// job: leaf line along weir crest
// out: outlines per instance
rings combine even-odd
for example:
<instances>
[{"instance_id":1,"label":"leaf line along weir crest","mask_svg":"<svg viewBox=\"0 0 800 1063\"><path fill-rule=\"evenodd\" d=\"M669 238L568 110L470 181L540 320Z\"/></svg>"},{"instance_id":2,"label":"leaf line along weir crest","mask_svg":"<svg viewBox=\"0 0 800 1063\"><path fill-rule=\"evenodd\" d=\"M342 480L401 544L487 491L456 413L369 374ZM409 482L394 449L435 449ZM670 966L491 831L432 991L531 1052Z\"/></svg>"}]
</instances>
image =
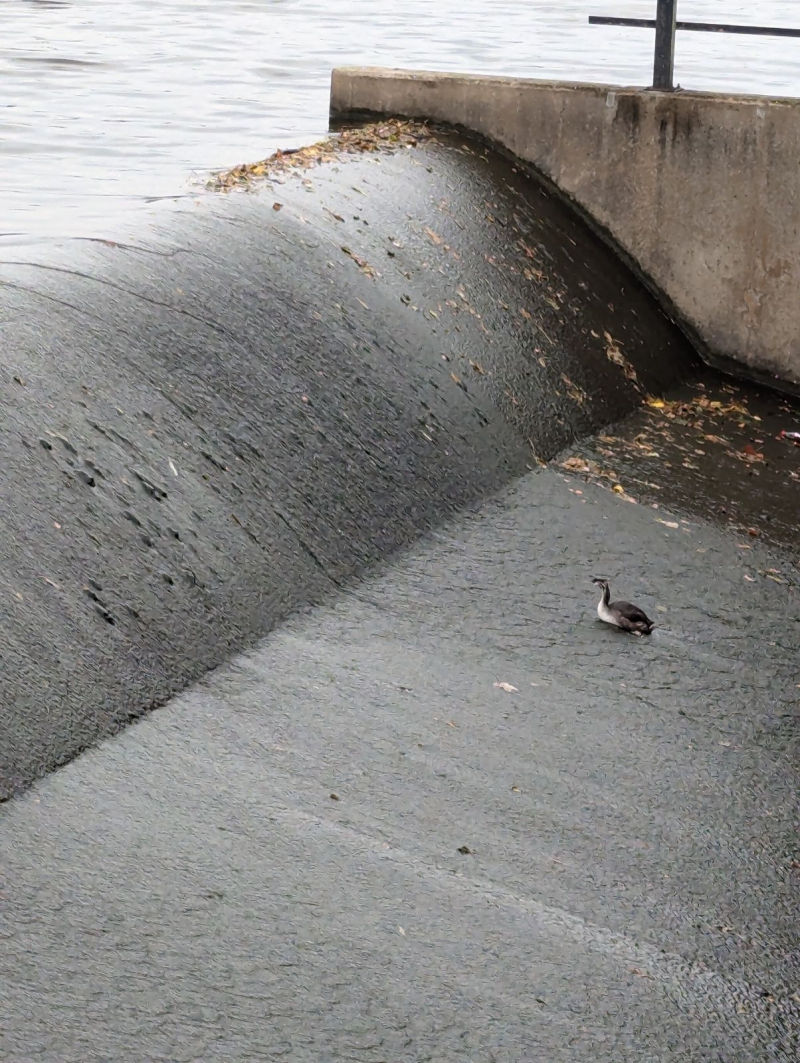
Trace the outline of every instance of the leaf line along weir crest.
<instances>
[{"instance_id":1,"label":"leaf line along weir crest","mask_svg":"<svg viewBox=\"0 0 800 1063\"><path fill-rule=\"evenodd\" d=\"M797 406L711 374L625 264L524 166L456 133L390 121L217 176L212 190L138 239L15 249L0 266L3 465L0 588L0 788L4 855L0 875L0 1055L10 1063L86 1063L90 1060L362 1059L365 1063L691 1060L756 1061L795 1058L797 1039L795 798L797 460L777 428L798 423ZM659 623L652 637L637 640L594 622L592 576L613 577Z\"/></svg>"},{"instance_id":2,"label":"leaf line along weir crest","mask_svg":"<svg viewBox=\"0 0 800 1063\"><path fill-rule=\"evenodd\" d=\"M5 796L171 695L288 614L541 461L691 374L697 362L686 342L619 262L554 198L519 168L458 137L422 135L391 125L372 135L351 134L345 145L312 153L313 168L287 167L273 193L208 198L148 244L71 243L42 257L2 266L4 392L3 669L0 678L0 779ZM609 361L607 335L618 341L624 364Z\"/></svg>"}]
</instances>

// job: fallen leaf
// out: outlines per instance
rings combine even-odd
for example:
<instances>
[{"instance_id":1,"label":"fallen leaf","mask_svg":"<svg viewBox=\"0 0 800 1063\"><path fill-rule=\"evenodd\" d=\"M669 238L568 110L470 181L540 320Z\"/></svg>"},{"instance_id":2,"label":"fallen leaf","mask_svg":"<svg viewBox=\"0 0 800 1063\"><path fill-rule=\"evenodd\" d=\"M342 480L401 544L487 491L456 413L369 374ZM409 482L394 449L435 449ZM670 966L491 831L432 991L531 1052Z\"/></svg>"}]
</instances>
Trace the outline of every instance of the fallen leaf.
<instances>
[{"instance_id":1,"label":"fallen leaf","mask_svg":"<svg viewBox=\"0 0 800 1063\"><path fill-rule=\"evenodd\" d=\"M742 450L742 452L748 461L754 462L763 461L764 457L763 453L759 452L751 445L747 444Z\"/></svg>"},{"instance_id":2,"label":"fallen leaf","mask_svg":"<svg viewBox=\"0 0 800 1063\"><path fill-rule=\"evenodd\" d=\"M638 378L635 370L629 360L625 357L620 349L621 344L617 341L605 330L603 334L606 341L606 352L608 359L622 368L625 376L629 379L638 383Z\"/></svg>"},{"instance_id":3,"label":"fallen leaf","mask_svg":"<svg viewBox=\"0 0 800 1063\"><path fill-rule=\"evenodd\" d=\"M614 484L612 488L613 492L619 494L625 494L624 489L621 484Z\"/></svg>"},{"instance_id":4,"label":"fallen leaf","mask_svg":"<svg viewBox=\"0 0 800 1063\"><path fill-rule=\"evenodd\" d=\"M340 797L335 793L331 793L330 795L330 799L334 801L339 801Z\"/></svg>"},{"instance_id":5,"label":"fallen leaf","mask_svg":"<svg viewBox=\"0 0 800 1063\"><path fill-rule=\"evenodd\" d=\"M755 578L749 575L750 574L745 574L744 577L745 580L751 582L755 582Z\"/></svg>"},{"instance_id":6,"label":"fallen leaf","mask_svg":"<svg viewBox=\"0 0 800 1063\"><path fill-rule=\"evenodd\" d=\"M402 926L398 926L398 931L402 936L406 936L406 932L404 928Z\"/></svg>"},{"instance_id":7,"label":"fallen leaf","mask_svg":"<svg viewBox=\"0 0 800 1063\"><path fill-rule=\"evenodd\" d=\"M341 250L350 257L364 274L370 276L375 276L375 270L371 267L367 261L358 255L351 249L345 245L341 245Z\"/></svg>"},{"instance_id":8,"label":"fallen leaf","mask_svg":"<svg viewBox=\"0 0 800 1063\"><path fill-rule=\"evenodd\" d=\"M666 521L660 518L656 518L656 522L660 523L665 526L672 529L677 529L679 526L678 522Z\"/></svg>"},{"instance_id":9,"label":"fallen leaf","mask_svg":"<svg viewBox=\"0 0 800 1063\"><path fill-rule=\"evenodd\" d=\"M496 682L492 685L496 688L501 689L507 692L515 692L519 689L506 682Z\"/></svg>"},{"instance_id":10,"label":"fallen leaf","mask_svg":"<svg viewBox=\"0 0 800 1063\"><path fill-rule=\"evenodd\" d=\"M461 383L460 379L456 373L451 371L450 375L453 380L456 384L460 384Z\"/></svg>"},{"instance_id":11,"label":"fallen leaf","mask_svg":"<svg viewBox=\"0 0 800 1063\"><path fill-rule=\"evenodd\" d=\"M457 852L463 855L469 855L474 852L466 845L461 845L457 850Z\"/></svg>"},{"instance_id":12,"label":"fallen leaf","mask_svg":"<svg viewBox=\"0 0 800 1063\"><path fill-rule=\"evenodd\" d=\"M280 211L282 208L282 204L279 202L274 202L271 208L275 211Z\"/></svg>"},{"instance_id":13,"label":"fallen leaf","mask_svg":"<svg viewBox=\"0 0 800 1063\"><path fill-rule=\"evenodd\" d=\"M512 792L517 792L517 793L521 792L520 788L517 786L512 786L511 789Z\"/></svg>"},{"instance_id":14,"label":"fallen leaf","mask_svg":"<svg viewBox=\"0 0 800 1063\"><path fill-rule=\"evenodd\" d=\"M572 400L582 405L586 402L587 396L584 390L573 382L566 374L562 373L561 378L567 387L568 397Z\"/></svg>"},{"instance_id":15,"label":"fallen leaf","mask_svg":"<svg viewBox=\"0 0 800 1063\"><path fill-rule=\"evenodd\" d=\"M663 400L649 395L646 399L646 404L651 407L657 409L662 409L666 406Z\"/></svg>"},{"instance_id":16,"label":"fallen leaf","mask_svg":"<svg viewBox=\"0 0 800 1063\"><path fill-rule=\"evenodd\" d=\"M588 463L579 457L574 456L564 460L561 464L561 467L569 471L580 472L588 472L590 471Z\"/></svg>"}]
</instances>

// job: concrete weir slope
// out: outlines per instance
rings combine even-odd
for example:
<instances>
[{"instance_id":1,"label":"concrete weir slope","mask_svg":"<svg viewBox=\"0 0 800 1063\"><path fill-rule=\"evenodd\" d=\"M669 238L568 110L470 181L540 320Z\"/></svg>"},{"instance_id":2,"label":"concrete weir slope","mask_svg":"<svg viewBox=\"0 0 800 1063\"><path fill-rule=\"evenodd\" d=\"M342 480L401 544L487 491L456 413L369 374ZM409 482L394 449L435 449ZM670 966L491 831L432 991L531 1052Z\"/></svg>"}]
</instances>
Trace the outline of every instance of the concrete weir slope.
<instances>
[{"instance_id":1,"label":"concrete weir slope","mask_svg":"<svg viewBox=\"0 0 800 1063\"><path fill-rule=\"evenodd\" d=\"M428 136L412 127L390 125L277 161L277 178L257 194L200 195L184 212L166 215L161 232L127 243L76 240L62 246L7 249L0 265L2 489L0 537L0 794L4 798L180 689L286 615L401 546L463 505L485 496L573 439L625 414L643 398L690 376L696 364L693 351L622 264L562 205L522 170L459 137ZM241 169L227 184L257 183L264 166Z\"/></svg>"}]
</instances>

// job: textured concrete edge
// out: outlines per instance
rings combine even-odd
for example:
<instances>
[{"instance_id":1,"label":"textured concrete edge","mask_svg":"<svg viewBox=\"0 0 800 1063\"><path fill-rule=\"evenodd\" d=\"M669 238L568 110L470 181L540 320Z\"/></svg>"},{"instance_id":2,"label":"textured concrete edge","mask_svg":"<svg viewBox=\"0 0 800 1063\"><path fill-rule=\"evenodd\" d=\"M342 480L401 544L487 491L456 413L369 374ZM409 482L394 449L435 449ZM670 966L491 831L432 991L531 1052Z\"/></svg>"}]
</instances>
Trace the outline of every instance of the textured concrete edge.
<instances>
[{"instance_id":1,"label":"textured concrete edge","mask_svg":"<svg viewBox=\"0 0 800 1063\"><path fill-rule=\"evenodd\" d=\"M444 123L483 139L530 166L578 210L595 231L628 263L709 364L724 372L796 395L800 393L800 342L794 310L794 280L800 280L800 196L784 194L794 186L769 173L785 164L791 170L800 148L800 101L785 98L688 92L665 93L620 86L362 67L334 69L331 79L330 115L332 126L389 114ZM730 217L729 202L735 200L744 220ZM768 134L757 132L766 120L772 122ZM686 189L700 188L687 204ZM751 189L755 171L760 183L755 194ZM776 148L776 127L784 136ZM761 249L758 256L751 249L757 241Z\"/></svg>"},{"instance_id":2,"label":"textured concrete edge","mask_svg":"<svg viewBox=\"0 0 800 1063\"><path fill-rule=\"evenodd\" d=\"M609 91L636 96L644 94L671 101L675 96L715 102L723 101L759 104L765 102L800 108L800 98L775 96L767 94L722 93L680 89L669 93L633 85L619 85L615 83L570 81L483 74L473 74L432 70L361 66L333 68L331 80L349 82L353 79L370 77L386 80L417 82L421 81L436 85L446 83L469 85L544 88L565 93L582 92L595 96L605 97ZM342 91L340 83L337 91Z\"/></svg>"}]
</instances>

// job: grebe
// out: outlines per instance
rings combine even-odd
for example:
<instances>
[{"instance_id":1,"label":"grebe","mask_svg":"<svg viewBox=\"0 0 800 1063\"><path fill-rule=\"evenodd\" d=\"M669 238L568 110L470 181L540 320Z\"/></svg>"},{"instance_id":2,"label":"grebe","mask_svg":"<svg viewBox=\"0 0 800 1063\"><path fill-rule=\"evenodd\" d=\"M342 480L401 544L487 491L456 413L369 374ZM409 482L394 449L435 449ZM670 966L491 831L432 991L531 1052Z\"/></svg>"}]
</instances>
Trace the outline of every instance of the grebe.
<instances>
[{"instance_id":1,"label":"grebe","mask_svg":"<svg viewBox=\"0 0 800 1063\"><path fill-rule=\"evenodd\" d=\"M598 617L603 621L621 629L632 633L638 636L651 634L655 625L640 608L626 601L610 602L610 589L608 580L596 578L591 581L602 588L602 595L597 608Z\"/></svg>"}]
</instances>

